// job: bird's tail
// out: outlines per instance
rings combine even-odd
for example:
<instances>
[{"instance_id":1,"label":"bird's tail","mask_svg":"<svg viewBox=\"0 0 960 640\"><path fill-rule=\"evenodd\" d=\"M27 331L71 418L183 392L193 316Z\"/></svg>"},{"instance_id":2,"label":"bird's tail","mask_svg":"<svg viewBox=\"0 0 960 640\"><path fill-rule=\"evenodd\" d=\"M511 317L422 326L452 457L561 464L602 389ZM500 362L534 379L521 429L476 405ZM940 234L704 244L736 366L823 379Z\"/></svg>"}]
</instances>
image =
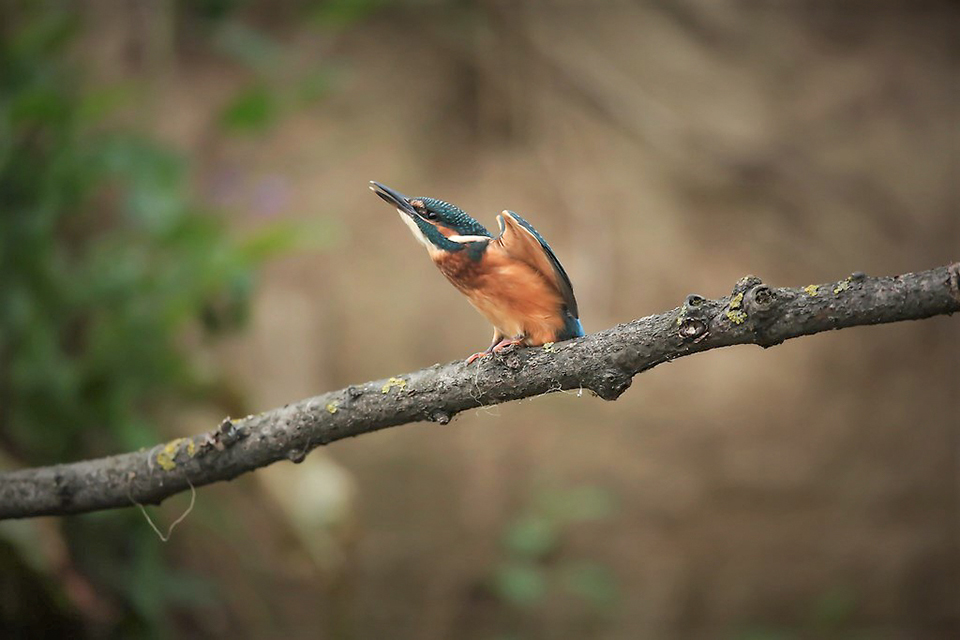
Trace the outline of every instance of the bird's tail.
<instances>
[{"instance_id":1,"label":"bird's tail","mask_svg":"<svg viewBox=\"0 0 960 640\"><path fill-rule=\"evenodd\" d=\"M566 318L564 329L558 339L561 340L567 340L579 337L584 336L585 332L579 319L568 314Z\"/></svg>"}]
</instances>

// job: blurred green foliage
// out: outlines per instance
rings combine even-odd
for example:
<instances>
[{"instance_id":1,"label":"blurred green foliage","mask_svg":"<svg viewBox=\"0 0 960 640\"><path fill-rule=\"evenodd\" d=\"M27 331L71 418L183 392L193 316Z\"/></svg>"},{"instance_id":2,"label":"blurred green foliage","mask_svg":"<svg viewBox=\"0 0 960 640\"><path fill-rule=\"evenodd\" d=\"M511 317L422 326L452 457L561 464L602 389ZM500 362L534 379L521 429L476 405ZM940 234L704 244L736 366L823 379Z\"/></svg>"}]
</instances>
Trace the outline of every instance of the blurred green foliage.
<instances>
[{"instance_id":1,"label":"blurred green foliage","mask_svg":"<svg viewBox=\"0 0 960 640\"><path fill-rule=\"evenodd\" d=\"M264 84L256 83L237 93L224 109L221 118L221 124L226 129L239 132L243 131L258 132L266 129L276 121L279 113L279 107L276 96Z\"/></svg>"},{"instance_id":2,"label":"blurred green foliage","mask_svg":"<svg viewBox=\"0 0 960 640\"><path fill-rule=\"evenodd\" d=\"M730 636L736 640L801 640L805 638L821 638L825 640L855 638L866 640L885 636L881 633L873 633L869 630L855 630L855 620L859 600L855 591L845 585L835 585L822 591L812 602L800 605L798 620L790 625L769 625L757 624L749 625Z\"/></svg>"},{"instance_id":3,"label":"blurred green foliage","mask_svg":"<svg viewBox=\"0 0 960 640\"><path fill-rule=\"evenodd\" d=\"M237 18L247 4L246 0L206 0L188 5L192 11L212 24L211 39L215 48L221 55L245 68L251 77L222 108L219 124L226 133L242 134L261 133L268 130L286 115L299 108L313 104L326 97L334 84L334 74L328 65L303 64L291 59L289 49L265 31L254 28ZM345 28L369 16L387 4L387 0L300 0L289 3L298 19L318 30L328 31Z\"/></svg>"},{"instance_id":4,"label":"blurred green foliage","mask_svg":"<svg viewBox=\"0 0 960 640\"><path fill-rule=\"evenodd\" d=\"M320 2L313 2L308 12L312 20L316 24L327 27L334 26L347 26L365 18L375 11L388 5L390 0L327 0Z\"/></svg>"},{"instance_id":5,"label":"blurred green foliage","mask_svg":"<svg viewBox=\"0 0 960 640\"><path fill-rule=\"evenodd\" d=\"M614 609L619 601L619 590L615 577L609 567L597 562L568 556L562 549L564 541L573 528L583 523L603 521L615 515L618 507L615 497L603 487L587 485L568 488L539 490L505 528L501 540L503 557L489 579L489 588L496 598L520 614L550 599L565 595L573 597L585 607L587 617L594 617Z\"/></svg>"},{"instance_id":6,"label":"blurred green foliage","mask_svg":"<svg viewBox=\"0 0 960 640\"><path fill-rule=\"evenodd\" d=\"M154 444L159 440L157 409L199 394L206 382L189 357L189 346L242 323L257 264L290 246L293 231L275 227L246 238L231 237L222 220L197 206L189 186L189 168L181 156L140 134L111 126L111 115L127 99L124 91L114 88L91 90L83 84L83 70L68 53L80 26L76 15L59 3L16 3L0 8L0 354L0 448L22 464L39 465L116 452ZM139 514L132 510L64 519L62 532L84 576L120 610L105 631L125 637L163 634L165 609L189 599L193 606L210 596L196 579L174 573L164 566L162 548ZM252 100L234 110L236 120L263 118L264 107ZM22 599L23 606L66 606L63 598ZM3 610L0 628L12 620L32 619L29 613Z\"/></svg>"}]
</instances>

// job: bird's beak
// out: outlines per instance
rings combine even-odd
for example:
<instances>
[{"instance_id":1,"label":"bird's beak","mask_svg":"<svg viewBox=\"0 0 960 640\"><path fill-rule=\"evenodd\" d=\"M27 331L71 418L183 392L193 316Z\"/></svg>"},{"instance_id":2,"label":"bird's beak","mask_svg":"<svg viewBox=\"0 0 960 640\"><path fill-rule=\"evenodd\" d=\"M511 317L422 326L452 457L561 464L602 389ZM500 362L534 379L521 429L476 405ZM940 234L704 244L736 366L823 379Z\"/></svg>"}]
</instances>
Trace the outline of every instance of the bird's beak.
<instances>
[{"instance_id":1,"label":"bird's beak","mask_svg":"<svg viewBox=\"0 0 960 640\"><path fill-rule=\"evenodd\" d=\"M371 180L369 189L386 202L399 210L412 216L418 215L416 211L411 205L408 197L386 186Z\"/></svg>"}]
</instances>

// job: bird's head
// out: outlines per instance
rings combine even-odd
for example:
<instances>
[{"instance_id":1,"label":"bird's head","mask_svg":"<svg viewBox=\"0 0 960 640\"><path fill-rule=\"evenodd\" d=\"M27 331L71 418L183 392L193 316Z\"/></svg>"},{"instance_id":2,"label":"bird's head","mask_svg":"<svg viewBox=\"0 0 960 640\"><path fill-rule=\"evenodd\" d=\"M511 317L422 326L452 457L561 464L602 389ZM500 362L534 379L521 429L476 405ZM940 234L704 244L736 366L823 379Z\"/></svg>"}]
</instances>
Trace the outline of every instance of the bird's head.
<instances>
[{"instance_id":1,"label":"bird's head","mask_svg":"<svg viewBox=\"0 0 960 640\"><path fill-rule=\"evenodd\" d=\"M386 186L376 182L370 182L370 189L388 204L394 206L413 234L432 254L439 251L446 252L458 251L471 243L487 241L492 235L481 224L458 207L442 200L428 197L408 197Z\"/></svg>"}]
</instances>

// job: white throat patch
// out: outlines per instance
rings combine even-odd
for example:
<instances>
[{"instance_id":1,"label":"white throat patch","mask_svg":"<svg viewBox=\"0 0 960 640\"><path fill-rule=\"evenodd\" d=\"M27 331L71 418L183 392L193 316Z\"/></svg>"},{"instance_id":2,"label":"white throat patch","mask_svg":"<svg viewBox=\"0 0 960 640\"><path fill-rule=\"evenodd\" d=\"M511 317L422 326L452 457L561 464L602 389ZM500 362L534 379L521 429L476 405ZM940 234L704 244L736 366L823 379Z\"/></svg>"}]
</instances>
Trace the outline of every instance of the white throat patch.
<instances>
[{"instance_id":1,"label":"white throat patch","mask_svg":"<svg viewBox=\"0 0 960 640\"><path fill-rule=\"evenodd\" d=\"M397 211L403 221L417 240L429 250L432 246L416 223L409 214L398 208Z\"/></svg>"}]
</instances>

